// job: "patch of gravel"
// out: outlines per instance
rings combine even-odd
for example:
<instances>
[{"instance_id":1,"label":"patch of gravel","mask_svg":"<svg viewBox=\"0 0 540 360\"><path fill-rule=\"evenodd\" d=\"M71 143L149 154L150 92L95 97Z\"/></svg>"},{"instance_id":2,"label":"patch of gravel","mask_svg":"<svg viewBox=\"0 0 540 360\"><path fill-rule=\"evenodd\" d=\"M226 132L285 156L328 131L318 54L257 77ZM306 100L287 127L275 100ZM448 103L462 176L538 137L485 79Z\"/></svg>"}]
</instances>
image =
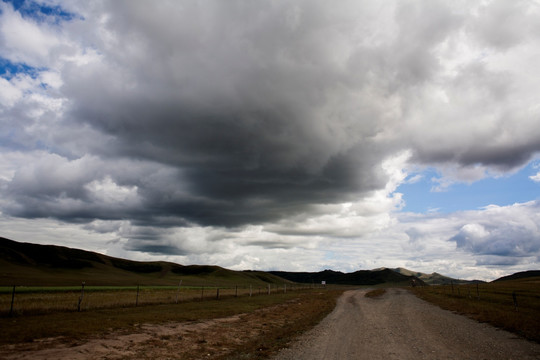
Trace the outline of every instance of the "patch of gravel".
<instances>
[{"instance_id":1,"label":"patch of gravel","mask_svg":"<svg viewBox=\"0 0 540 360\"><path fill-rule=\"evenodd\" d=\"M348 291L340 298L334 311L317 326L305 334L289 348L280 351L272 360L305 360L323 359L327 360L348 359L512 359L540 359L540 344L524 340L511 333L475 321L427 303L402 289L389 289L382 297L368 298L364 296L368 290Z\"/></svg>"}]
</instances>

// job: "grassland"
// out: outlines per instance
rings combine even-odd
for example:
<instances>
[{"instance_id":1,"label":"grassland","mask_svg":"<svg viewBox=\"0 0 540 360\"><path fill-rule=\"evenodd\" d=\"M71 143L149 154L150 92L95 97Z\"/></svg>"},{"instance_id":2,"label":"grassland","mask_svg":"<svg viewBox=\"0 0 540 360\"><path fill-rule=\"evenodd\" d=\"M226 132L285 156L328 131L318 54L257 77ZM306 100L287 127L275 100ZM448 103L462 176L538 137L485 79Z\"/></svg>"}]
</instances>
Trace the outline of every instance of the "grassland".
<instances>
[{"instance_id":1,"label":"grassland","mask_svg":"<svg viewBox=\"0 0 540 360\"><path fill-rule=\"evenodd\" d=\"M37 339L48 338L59 338L63 344L77 344L89 338L105 337L114 332L120 331L129 333L138 331L140 324L150 323L155 324L175 322L185 322L202 321L239 314L254 314L247 318L251 323L244 326L264 325L264 335L242 339L229 354L234 354L234 358L254 358L263 357L284 346L290 339L315 325L334 308L337 297L342 293L343 289L327 289L306 289L253 296L231 296L218 300L192 301L175 304L97 309L80 312L61 312L0 318L0 330L3 335L0 339L0 346L27 342L30 344ZM272 307L272 311L257 315L257 310ZM275 307L279 304L287 304L284 306ZM186 359L193 358L186 355Z\"/></svg>"},{"instance_id":2,"label":"grassland","mask_svg":"<svg viewBox=\"0 0 540 360\"><path fill-rule=\"evenodd\" d=\"M528 278L508 281L501 281L483 284L433 286L427 287L417 287L412 290L416 295L443 308L466 315L481 322L486 322L498 327L512 332L531 340L540 342L540 277L532 277Z\"/></svg>"},{"instance_id":3,"label":"grassland","mask_svg":"<svg viewBox=\"0 0 540 360\"><path fill-rule=\"evenodd\" d=\"M0 316L24 316L62 312L85 311L100 309L165 304L175 304L184 302L219 299L231 297L254 296L271 293L284 293L306 288L297 284L267 285L265 286L259 285L255 286L251 285L222 287L214 286L84 286L84 292L82 286L76 287L71 286L65 287L15 287L15 297L12 292L14 287L0 287Z\"/></svg>"}]
</instances>

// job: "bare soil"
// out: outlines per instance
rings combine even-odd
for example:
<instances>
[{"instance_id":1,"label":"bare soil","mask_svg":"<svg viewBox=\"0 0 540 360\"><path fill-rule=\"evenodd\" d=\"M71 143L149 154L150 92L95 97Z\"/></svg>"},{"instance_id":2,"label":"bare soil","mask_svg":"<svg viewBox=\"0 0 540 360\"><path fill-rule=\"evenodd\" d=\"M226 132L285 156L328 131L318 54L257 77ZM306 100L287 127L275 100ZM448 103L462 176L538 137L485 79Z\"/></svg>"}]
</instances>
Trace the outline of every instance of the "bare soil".
<instances>
[{"instance_id":1,"label":"bare soil","mask_svg":"<svg viewBox=\"0 0 540 360\"><path fill-rule=\"evenodd\" d=\"M347 291L339 300L335 310L317 326L305 334L288 349L283 349L273 360L323 359L327 360L342 359L540 359L540 344L519 338L515 335L440 308L419 299L404 289L389 289L386 293L379 297L369 298L364 296L367 291Z\"/></svg>"}]
</instances>

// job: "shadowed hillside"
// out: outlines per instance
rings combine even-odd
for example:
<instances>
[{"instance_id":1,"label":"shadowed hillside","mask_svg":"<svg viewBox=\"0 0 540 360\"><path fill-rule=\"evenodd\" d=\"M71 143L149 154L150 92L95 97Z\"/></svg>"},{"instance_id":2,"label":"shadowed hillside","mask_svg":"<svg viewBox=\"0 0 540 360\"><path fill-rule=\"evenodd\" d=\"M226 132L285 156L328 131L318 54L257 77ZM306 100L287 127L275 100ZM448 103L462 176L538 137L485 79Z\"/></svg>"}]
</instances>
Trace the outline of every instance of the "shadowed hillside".
<instances>
[{"instance_id":1,"label":"shadowed hillside","mask_svg":"<svg viewBox=\"0 0 540 360\"><path fill-rule=\"evenodd\" d=\"M540 277L540 270L528 270L530 271L525 271L516 273L502 277L492 281L493 282L497 282L513 280L519 280L537 277Z\"/></svg>"},{"instance_id":2,"label":"shadowed hillside","mask_svg":"<svg viewBox=\"0 0 540 360\"><path fill-rule=\"evenodd\" d=\"M478 280L467 280L457 279L442 275L438 273L434 272L430 274L419 272L412 271L401 267L390 269L401 274L409 276L416 276L427 284L430 285L447 285L452 283L457 284L485 283L484 281Z\"/></svg>"},{"instance_id":3,"label":"shadowed hillside","mask_svg":"<svg viewBox=\"0 0 540 360\"><path fill-rule=\"evenodd\" d=\"M374 285L386 283L391 284L404 284L409 285L413 279L419 285L424 283L416 277L401 274L386 268L378 270L360 270L355 272L349 273L338 272L330 270L325 270L321 272L294 272L272 271L271 273L285 279L296 282L305 283L320 283L324 281L328 284L351 285Z\"/></svg>"},{"instance_id":4,"label":"shadowed hillside","mask_svg":"<svg viewBox=\"0 0 540 360\"><path fill-rule=\"evenodd\" d=\"M409 285L413 279L418 284L455 284L480 282L475 280L470 281L453 279L436 273L426 274L401 268L392 269L384 268L346 273L330 270L318 272L252 271L235 271L212 265L182 265L164 261L142 262L112 257L98 253L60 246L18 242L0 237L0 286L24 285L29 286L60 286L79 285L83 281L90 285L105 285L124 286L137 284L144 285L177 285L181 280L184 285L220 286L282 284L286 282L294 282L308 284L314 283L319 284L324 280L327 284L350 285L365 285L390 284ZM529 271L512 275L519 277L533 276L538 273Z\"/></svg>"},{"instance_id":5,"label":"shadowed hillside","mask_svg":"<svg viewBox=\"0 0 540 360\"><path fill-rule=\"evenodd\" d=\"M92 285L114 285L118 286L138 284L145 285L177 285L181 279L184 285L227 285L250 284L254 285L281 284L287 281L265 272L257 271L235 271L222 268L218 266L202 265L193 265L185 266L173 263L161 261L153 262L140 262L117 258L93 252L53 245L42 245L18 242L0 237L0 286L22 285L33 286L51 286L78 285L83 281Z\"/></svg>"}]
</instances>

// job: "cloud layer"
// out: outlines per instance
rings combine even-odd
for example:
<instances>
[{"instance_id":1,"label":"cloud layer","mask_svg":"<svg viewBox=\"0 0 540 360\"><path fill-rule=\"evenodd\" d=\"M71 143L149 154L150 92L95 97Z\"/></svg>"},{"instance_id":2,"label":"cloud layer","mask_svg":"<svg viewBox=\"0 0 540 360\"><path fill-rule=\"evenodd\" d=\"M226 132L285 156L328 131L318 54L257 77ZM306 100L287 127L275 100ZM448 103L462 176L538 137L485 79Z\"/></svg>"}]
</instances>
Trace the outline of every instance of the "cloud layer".
<instances>
[{"instance_id":1,"label":"cloud layer","mask_svg":"<svg viewBox=\"0 0 540 360\"><path fill-rule=\"evenodd\" d=\"M116 234L128 250L173 255L223 253L221 261L257 265L244 249L308 249L338 238L345 244L386 242L385 232L403 221L395 213L404 205L395 190L411 170L434 166L441 174L440 191L457 181L470 182L515 171L530 162L540 149L540 109L537 105L539 40L539 5L531 1L456 2L426 1L376 3L347 1L336 6L324 1L254 3L250 1L167 2L119 1L58 3L41 12L27 4L16 10L10 3L0 3L0 54L8 69L0 79L0 160L0 212L11 218L51 219L83 226L92 232ZM538 234L518 216L515 227L495 228L479 220L465 224L447 237L460 251L481 256L487 262L503 253L519 259L527 252L538 254ZM516 244L505 241L514 230L520 235ZM490 208L478 213L490 217ZM226 242L225 248L211 245Z\"/></svg>"}]
</instances>

